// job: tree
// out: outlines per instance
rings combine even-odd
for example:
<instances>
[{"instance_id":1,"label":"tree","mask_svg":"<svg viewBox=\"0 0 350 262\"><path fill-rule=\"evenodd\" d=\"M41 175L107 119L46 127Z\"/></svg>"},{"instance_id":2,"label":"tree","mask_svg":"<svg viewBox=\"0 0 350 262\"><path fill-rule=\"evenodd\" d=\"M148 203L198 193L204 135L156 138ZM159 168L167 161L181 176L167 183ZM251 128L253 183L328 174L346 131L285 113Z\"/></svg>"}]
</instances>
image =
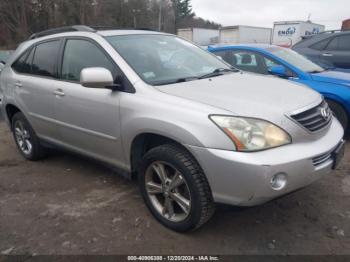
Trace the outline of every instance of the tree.
<instances>
[{"instance_id":1,"label":"tree","mask_svg":"<svg viewBox=\"0 0 350 262\"><path fill-rule=\"evenodd\" d=\"M172 0L173 7L174 11L175 19L175 30L179 29L178 28L178 25L181 20L188 17L192 17L194 15L192 9L191 3L190 1L192 0Z\"/></svg>"},{"instance_id":2,"label":"tree","mask_svg":"<svg viewBox=\"0 0 350 262\"><path fill-rule=\"evenodd\" d=\"M203 27L214 28L219 25L194 16L190 0L0 0L0 47L13 48L19 43L27 39L33 33L57 27L84 24L90 26L105 26L127 28L132 28L136 22L137 27L149 28L172 33L176 32L177 27Z\"/></svg>"}]
</instances>

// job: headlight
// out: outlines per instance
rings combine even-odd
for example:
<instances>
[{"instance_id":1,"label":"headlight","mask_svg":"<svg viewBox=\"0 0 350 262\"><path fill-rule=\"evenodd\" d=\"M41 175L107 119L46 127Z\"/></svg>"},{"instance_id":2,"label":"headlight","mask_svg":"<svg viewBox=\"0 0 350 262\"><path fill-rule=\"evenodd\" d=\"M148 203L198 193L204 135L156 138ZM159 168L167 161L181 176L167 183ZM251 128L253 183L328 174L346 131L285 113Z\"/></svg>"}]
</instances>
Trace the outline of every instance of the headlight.
<instances>
[{"instance_id":1,"label":"headlight","mask_svg":"<svg viewBox=\"0 0 350 262\"><path fill-rule=\"evenodd\" d=\"M214 115L209 117L216 125L220 127L233 142L235 145L237 151L249 152L256 151L265 150L265 149L277 147L291 143L291 139L290 135L283 130L277 126L267 121L263 120L250 118L225 116Z\"/></svg>"}]
</instances>

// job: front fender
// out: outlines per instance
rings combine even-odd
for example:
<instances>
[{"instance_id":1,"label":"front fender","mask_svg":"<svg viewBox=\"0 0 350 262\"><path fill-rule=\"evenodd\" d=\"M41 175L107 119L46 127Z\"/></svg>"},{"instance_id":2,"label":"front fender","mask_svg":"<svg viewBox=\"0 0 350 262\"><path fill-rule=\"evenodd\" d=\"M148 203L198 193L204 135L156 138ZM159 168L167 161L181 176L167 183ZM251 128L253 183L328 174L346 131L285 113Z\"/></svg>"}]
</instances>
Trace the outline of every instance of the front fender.
<instances>
[{"instance_id":1,"label":"front fender","mask_svg":"<svg viewBox=\"0 0 350 262\"><path fill-rule=\"evenodd\" d=\"M174 97L169 100L165 101L165 96L160 99L153 97L140 96L136 95L124 95L121 99L121 131L125 155L125 159L129 159L132 145L135 138L141 134L153 134L162 136L173 140L183 145L187 145L199 147L213 148L227 150L235 150L233 142L209 119L209 114L230 114L227 111L203 105L199 105L195 102L187 102L180 98Z\"/></svg>"}]
</instances>

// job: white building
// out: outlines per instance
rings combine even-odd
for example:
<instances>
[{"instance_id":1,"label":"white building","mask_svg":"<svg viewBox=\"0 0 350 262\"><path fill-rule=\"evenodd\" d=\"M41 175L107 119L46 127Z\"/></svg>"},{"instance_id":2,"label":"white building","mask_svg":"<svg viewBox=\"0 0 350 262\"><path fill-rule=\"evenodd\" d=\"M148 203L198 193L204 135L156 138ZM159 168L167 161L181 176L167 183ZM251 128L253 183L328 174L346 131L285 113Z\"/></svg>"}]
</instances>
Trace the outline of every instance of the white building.
<instances>
[{"instance_id":1,"label":"white building","mask_svg":"<svg viewBox=\"0 0 350 262\"><path fill-rule=\"evenodd\" d=\"M221 28L220 33L220 43L229 43L233 44L246 43L271 43L271 36L272 30L271 28L267 28L250 26L240 25L236 25L238 26L230 26Z\"/></svg>"},{"instance_id":2,"label":"white building","mask_svg":"<svg viewBox=\"0 0 350 262\"><path fill-rule=\"evenodd\" d=\"M272 43L275 45L290 47L295 44L301 40L303 36L314 35L312 34L317 34L325 30L325 26L323 25L313 23L309 21L282 21L280 22L276 22L274 23Z\"/></svg>"},{"instance_id":3,"label":"white building","mask_svg":"<svg viewBox=\"0 0 350 262\"><path fill-rule=\"evenodd\" d=\"M184 29L178 29L177 31L177 35L189 41L193 42L198 45L203 46L207 46L213 44L215 44L219 42L219 37L220 33L219 30L214 29L194 28L186 28Z\"/></svg>"}]
</instances>

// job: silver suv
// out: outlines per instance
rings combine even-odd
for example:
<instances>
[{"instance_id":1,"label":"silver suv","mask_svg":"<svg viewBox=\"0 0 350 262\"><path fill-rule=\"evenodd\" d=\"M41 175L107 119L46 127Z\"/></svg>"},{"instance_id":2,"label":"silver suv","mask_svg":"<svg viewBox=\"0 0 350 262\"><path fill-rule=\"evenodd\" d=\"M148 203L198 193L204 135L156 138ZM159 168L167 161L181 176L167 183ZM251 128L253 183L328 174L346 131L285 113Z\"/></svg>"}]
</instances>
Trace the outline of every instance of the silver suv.
<instances>
[{"instance_id":1,"label":"silver suv","mask_svg":"<svg viewBox=\"0 0 350 262\"><path fill-rule=\"evenodd\" d=\"M29 160L40 160L45 154L45 148L52 145L74 151L102 161L118 168L120 172L130 178L138 178L140 190L148 207L157 220L167 227L181 232L197 228L205 223L213 215L215 203L245 206L256 205L306 186L328 173L337 166L343 154L343 129L319 94L303 86L272 78L240 72L206 51L173 35L143 30L115 30L99 31L83 26L76 26L47 31L33 35L31 39L21 44L4 69L0 81L3 91L2 112L13 133L17 145L22 155Z\"/></svg>"}]
</instances>

